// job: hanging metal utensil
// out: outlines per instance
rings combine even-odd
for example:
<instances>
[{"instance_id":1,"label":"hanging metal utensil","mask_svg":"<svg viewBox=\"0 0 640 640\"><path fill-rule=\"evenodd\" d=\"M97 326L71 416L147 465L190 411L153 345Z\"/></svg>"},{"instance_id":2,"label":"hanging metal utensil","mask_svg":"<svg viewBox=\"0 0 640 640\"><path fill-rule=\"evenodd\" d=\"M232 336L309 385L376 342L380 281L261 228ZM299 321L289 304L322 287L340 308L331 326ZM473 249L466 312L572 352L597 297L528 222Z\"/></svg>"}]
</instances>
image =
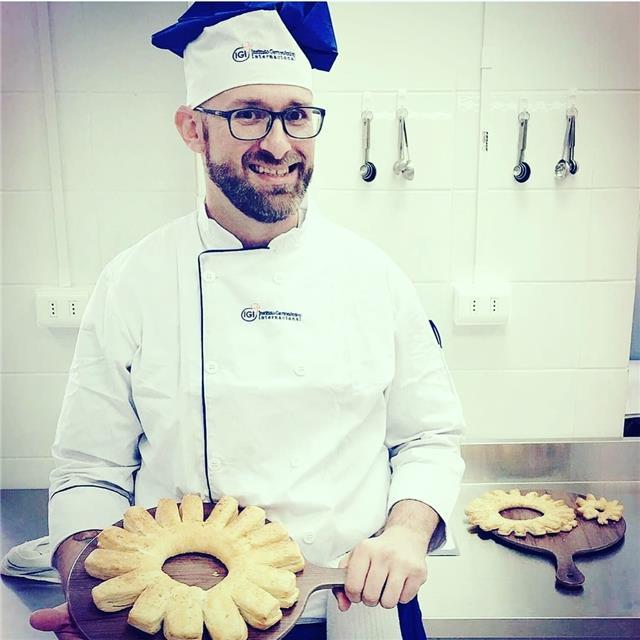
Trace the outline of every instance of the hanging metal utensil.
<instances>
[{"instance_id":1,"label":"hanging metal utensil","mask_svg":"<svg viewBox=\"0 0 640 640\"><path fill-rule=\"evenodd\" d=\"M568 161L570 157L570 142L572 123L572 117L567 111L567 122L562 154L561 158L555 166L555 177L560 180L562 180L566 178L569 172L569 165Z\"/></svg>"},{"instance_id":2,"label":"hanging metal utensil","mask_svg":"<svg viewBox=\"0 0 640 640\"><path fill-rule=\"evenodd\" d=\"M527 181L531 175L531 169L529 164L524 161L524 152L526 148L528 122L530 115L528 111L523 111L518 116L520 125L519 134L518 147L519 151L517 164L513 169L513 175L515 180L519 183L523 183Z\"/></svg>"},{"instance_id":3,"label":"hanging metal utensil","mask_svg":"<svg viewBox=\"0 0 640 640\"><path fill-rule=\"evenodd\" d=\"M578 171L579 167L578 162L574 160L575 142L576 118L576 113L570 116L571 122L570 129L569 142L569 146L568 165L570 173L573 175Z\"/></svg>"},{"instance_id":4,"label":"hanging metal utensil","mask_svg":"<svg viewBox=\"0 0 640 640\"><path fill-rule=\"evenodd\" d=\"M398 110L398 159L393 166L393 170L396 175L400 175L407 180L413 180L415 176L415 170L410 164L410 158L407 132L406 125L407 110L403 108Z\"/></svg>"},{"instance_id":5,"label":"hanging metal utensil","mask_svg":"<svg viewBox=\"0 0 640 640\"><path fill-rule=\"evenodd\" d=\"M370 139L370 127L373 116L372 111L365 111L362 113L363 131L363 154L364 156L363 163L360 168L360 175L365 182L370 182L375 179L377 172L375 165L369 161Z\"/></svg>"}]
</instances>

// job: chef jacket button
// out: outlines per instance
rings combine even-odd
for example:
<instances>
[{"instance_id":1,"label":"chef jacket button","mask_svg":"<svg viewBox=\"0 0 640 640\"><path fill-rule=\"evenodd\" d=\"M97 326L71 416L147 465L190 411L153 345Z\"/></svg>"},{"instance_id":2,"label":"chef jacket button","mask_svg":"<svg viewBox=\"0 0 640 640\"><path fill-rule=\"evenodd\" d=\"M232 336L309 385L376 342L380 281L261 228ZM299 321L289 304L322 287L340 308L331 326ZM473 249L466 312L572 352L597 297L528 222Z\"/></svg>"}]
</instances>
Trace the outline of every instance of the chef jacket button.
<instances>
[{"instance_id":1,"label":"chef jacket button","mask_svg":"<svg viewBox=\"0 0 640 640\"><path fill-rule=\"evenodd\" d=\"M275 273L273 277L273 281L277 284L282 284L284 280L284 278L282 274L278 272L279 273Z\"/></svg>"},{"instance_id":2,"label":"chef jacket button","mask_svg":"<svg viewBox=\"0 0 640 640\"><path fill-rule=\"evenodd\" d=\"M306 532L303 537L303 541L308 544L312 544L315 540L315 535L311 532Z\"/></svg>"},{"instance_id":3,"label":"chef jacket button","mask_svg":"<svg viewBox=\"0 0 640 640\"><path fill-rule=\"evenodd\" d=\"M219 471L222 467L222 461L218 458L213 458L211 461L211 466L212 470L217 471Z\"/></svg>"},{"instance_id":4,"label":"chef jacket button","mask_svg":"<svg viewBox=\"0 0 640 640\"><path fill-rule=\"evenodd\" d=\"M207 282L211 282L215 281L217 277L215 272L210 271L206 271L204 274L204 280Z\"/></svg>"},{"instance_id":5,"label":"chef jacket button","mask_svg":"<svg viewBox=\"0 0 640 640\"><path fill-rule=\"evenodd\" d=\"M211 374L215 374L218 370L218 364L215 362L207 362L205 366L205 369L207 373Z\"/></svg>"},{"instance_id":6,"label":"chef jacket button","mask_svg":"<svg viewBox=\"0 0 640 640\"><path fill-rule=\"evenodd\" d=\"M294 457L290 459L290 466L294 468L297 467L299 467L301 463L300 459L298 457Z\"/></svg>"},{"instance_id":7,"label":"chef jacket button","mask_svg":"<svg viewBox=\"0 0 640 640\"><path fill-rule=\"evenodd\" d=\"M300 376L304 376L306 373L305 367L301 365L299 365L295 367L294 371L296 375Z\"/></svg>"}]
</instances>

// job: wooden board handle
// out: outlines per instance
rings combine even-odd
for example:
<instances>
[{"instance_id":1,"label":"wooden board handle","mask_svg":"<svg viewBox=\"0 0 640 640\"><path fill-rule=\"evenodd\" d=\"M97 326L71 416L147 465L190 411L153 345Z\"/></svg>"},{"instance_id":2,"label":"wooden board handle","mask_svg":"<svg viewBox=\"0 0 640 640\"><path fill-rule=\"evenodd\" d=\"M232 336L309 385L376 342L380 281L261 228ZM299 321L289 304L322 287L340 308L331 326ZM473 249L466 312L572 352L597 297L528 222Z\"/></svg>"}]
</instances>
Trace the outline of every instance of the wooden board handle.
<instances>
[{"instance_id":1,"label":"wooden board handle","mask_svg":"<svg viewBox=\"0 0 640 640\"><path fill-rule=\"evenodd\" d=\"M573 560L573 555L569 553L565 554L556 551L556 580L563 586L570 588L581 588L581 587L585 580L585 576L579 570Z\"/></svg>"},{"instance_id":2,"label":"wooden board handle","mask_svg":"<svg viewBox=\"0 0 640 640\"><path fill-rule=\"evenodd\" d=\"M315 576L317 580L314 587L314 591L320 589L332 588L345 585L346 568L323 568L320 570L316 570Z\"/></svg>"}]
</instances>

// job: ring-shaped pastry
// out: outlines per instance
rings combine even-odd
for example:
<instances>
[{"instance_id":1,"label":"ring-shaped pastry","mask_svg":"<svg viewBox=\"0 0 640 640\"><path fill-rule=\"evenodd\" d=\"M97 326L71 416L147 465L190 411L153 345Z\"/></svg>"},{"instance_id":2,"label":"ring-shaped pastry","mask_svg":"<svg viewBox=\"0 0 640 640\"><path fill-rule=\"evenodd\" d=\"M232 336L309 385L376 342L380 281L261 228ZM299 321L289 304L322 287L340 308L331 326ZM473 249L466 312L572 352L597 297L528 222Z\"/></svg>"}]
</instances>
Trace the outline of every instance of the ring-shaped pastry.
<instances>
[{"instance_id":1,"label":"ring-shaped pastry","mask_svg":"<svg viewBox=\"0 0 640 640\"><path fill-rule=\"evenodd\" d=\"M110 527L98 534L98 547L87 556L84 566L88 574L104 581L92 589L92 598L97 608L106 612L117 611L133 605L128 616L129 624L149 634L156 634L162 626L166 640L191 640L202 637L203 623L215 640L246 640L248 632L247 624L259 629L268 629L282 618L281 608L291 607L299 597L295 573L304 568L304 559L296 543L290 539L283 526L275 522L265 523L265 511L251 505L239 512L237 500L223 496L205 521L202 498L196 495L184 496L179 510L175 500L161 499L156 509L155 519L141 506L130 507L124 515L123 528ZM164 562L172 556L192 552L213 555L226 565L229 574L209 590L176 581L162 570Z\"/></svg>"},{"instance_id":2,"label":"ring-shaped pastry","mask_svg":"<svg viewBox=\"0 0 640 640\"><path fill-rule=\"evenodd\" d=\"M573 509L560 500L553 500L550 495L531 492L522 495L518 489L513 489L507 492L502 490L491 491L473 500L465 510L470 523L478 526L485 531L497 530L501 535L508 535L512 533L518 537L524 537L528 533L537 536L564 531L569 531L578 525ZM507 509L520 507L539 511L542 515L532 518L520 520L505 518L500 512Z\"/></svg>"},{"instance_id":3,"label":"ring-shaped pastry","mask_svg":"<svg viewBox=\"0 0 640 640\"><path fill-rule=\"evenodd\" d=\"M593 494L587 494L586 498L578 497L576 500L576 509L584 518L589 520L595 518L600 525L604 525L608 524L609 520L615 521L619 521L623 515L624 505L617 500L610 501L603 497L596 499Z\"/></svg>"}]
</instances>

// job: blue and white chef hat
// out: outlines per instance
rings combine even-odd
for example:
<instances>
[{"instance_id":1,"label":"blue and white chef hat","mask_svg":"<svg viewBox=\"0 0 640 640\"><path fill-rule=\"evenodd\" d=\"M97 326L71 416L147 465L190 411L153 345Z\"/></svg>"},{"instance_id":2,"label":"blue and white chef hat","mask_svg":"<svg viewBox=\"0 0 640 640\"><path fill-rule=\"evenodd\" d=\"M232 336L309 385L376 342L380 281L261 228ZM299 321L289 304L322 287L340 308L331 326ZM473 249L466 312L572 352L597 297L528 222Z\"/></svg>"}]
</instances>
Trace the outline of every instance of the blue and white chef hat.
<instances>
[{"instance_id":1,"label":"blue and white chef hat","mask_svg":"<svg viewBox=\"0 0 640 640\"><path fill-rule=\"evenodd\" d=\"M184 59L187 94L186 104L192 108L228 89L251 84L275 84L292 85L312 89L311 68L329 71L337 55L337 48L327 2L196 2L172 25L152 35L152 44L157 47L170 50Z\"/></svg>"}]
</instances>

